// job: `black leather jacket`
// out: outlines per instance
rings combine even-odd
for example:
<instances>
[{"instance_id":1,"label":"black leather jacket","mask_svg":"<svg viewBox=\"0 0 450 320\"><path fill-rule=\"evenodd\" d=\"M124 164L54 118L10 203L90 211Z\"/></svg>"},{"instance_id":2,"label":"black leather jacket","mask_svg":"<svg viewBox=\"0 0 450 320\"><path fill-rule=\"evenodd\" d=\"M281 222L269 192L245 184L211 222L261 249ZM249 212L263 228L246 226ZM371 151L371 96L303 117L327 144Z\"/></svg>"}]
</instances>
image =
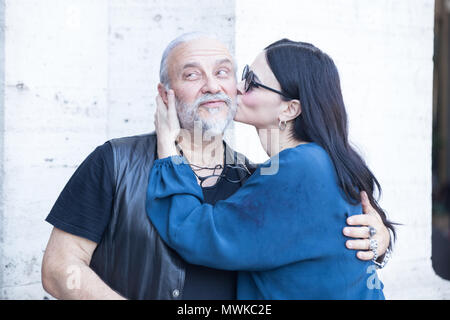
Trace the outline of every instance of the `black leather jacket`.
<instances>
[{"instance_id":1,"label":"black leather jacket","mask_svg":"<svg viewBox=\"0 0 450 320\"><path fill-rule=\"evenodd\" d=\"M150 170L156 157L156 133L110 140L114 157L114 170L115 192L113 208L110 220L101 240L93 254L90 265L93 270L114 290L127 299L181 299L184 286L186 264L179 255L164 243L147 217L145 206L146 194ZM255 168L245 157L235 152L226 145L226 161L245 166L252 173Z\"/></svg>"}]
</instances>

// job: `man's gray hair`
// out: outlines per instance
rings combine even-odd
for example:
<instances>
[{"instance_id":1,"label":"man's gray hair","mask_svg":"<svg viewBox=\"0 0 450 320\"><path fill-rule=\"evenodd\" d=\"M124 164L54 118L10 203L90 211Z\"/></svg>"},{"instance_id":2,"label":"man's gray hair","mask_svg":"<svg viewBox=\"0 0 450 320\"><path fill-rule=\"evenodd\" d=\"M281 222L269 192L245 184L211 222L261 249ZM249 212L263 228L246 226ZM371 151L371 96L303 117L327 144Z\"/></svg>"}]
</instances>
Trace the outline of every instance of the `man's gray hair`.
<instances>
[{"instance_id":1,"label":"man's gray hair","mask_svg":"<svg viewBox=\"0 0 450 320\"><path fill-rule=\"evenodd\" d=\"M217 39L217 37L207 33L201 32L188 32L190 33L185 33L179 36L170 42L164 51L162 57L160 67L160 83L163 84L167 91L170 89L170 81L168 71L168 66L167 61L168 57L173 49L179 45L190 41L195 40L202 38L206 38ZM236 69L236 64L233 57L233 61Z\"/></svg>"}]
</instances>

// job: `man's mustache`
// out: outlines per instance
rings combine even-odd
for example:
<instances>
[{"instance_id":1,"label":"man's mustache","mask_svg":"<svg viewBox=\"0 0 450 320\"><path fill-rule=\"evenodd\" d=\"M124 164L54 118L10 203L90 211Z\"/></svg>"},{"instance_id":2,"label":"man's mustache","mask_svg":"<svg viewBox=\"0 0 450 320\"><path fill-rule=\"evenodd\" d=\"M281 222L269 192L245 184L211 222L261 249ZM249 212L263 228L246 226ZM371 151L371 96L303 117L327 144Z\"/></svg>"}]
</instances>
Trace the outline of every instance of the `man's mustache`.
<instances>
[{"instance_id":1,"label":"man's mustache","mask_svg":"<svg viewBox=\"0 0 450 320\"><path fill-rule=\"evenodd\" d=\"M180 122L181 128L190 130L194 128L194 121L200 121L202 125L207 127L213 125L211 124L217 125L217 120L202 120L198 114L198 110L201 105L205 103L216 101L222 101L226 104L228 108L228 112L227 119L222 120L228 123L234 118L234 115L236 110L236 106L232 98L226 94L222 92L214 94L208 93L201 96L192 103L191 104L187 104L175 97L176 103L176 107L178 115ZM206 109L212 114L218 113L219 109ZM227 126L225 124L224 128Z\"/></svg>"},{"instance_id":2,"label":"man's mustache","mask_svg":"<svg viewBox=\"0 0 450 320\"><path fill-rule=\"evenodd\" d=\"M195 111L199 108L202 104L215 101L221 101L225 102L226 105L229 106L233 103L232 99L227 95L223 93L218 93L216 94L205 94L200 97L194 102L193 106Z\"/></svg>"}]
</instances>

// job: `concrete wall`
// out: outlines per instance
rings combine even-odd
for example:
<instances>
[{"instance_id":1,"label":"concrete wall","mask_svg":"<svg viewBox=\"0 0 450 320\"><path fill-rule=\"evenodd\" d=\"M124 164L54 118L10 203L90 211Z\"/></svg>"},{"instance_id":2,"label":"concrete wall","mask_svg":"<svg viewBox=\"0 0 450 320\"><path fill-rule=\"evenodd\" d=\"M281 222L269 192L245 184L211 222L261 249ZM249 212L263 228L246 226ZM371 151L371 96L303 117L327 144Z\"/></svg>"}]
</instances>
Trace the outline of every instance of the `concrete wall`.
<instances>
[{"instance_id":1,"label":"concrete wall","mask_svg":"<svg viewBox=\"0 0 450 320\"><path fill-rule=\"evenodd\" d=\"M43 291L40 281L40 265L51 227L44 220L62 189L81 161L98 145L111 138L144 133L153 130L153 116L160 57L164 48L175 36L188 31L205 29L219 36L233 48L234 34L234 1L218 1L198 0L194 1L86 0L6 0L6 63L1 64L0 71L5 70L5 107L0 110L0 124L4 115L5 129L0 137L4 142L5 153L0 164L4 166L2 185L4 192L3 215L0 210L0 242L3 279L0 283L0 299L41 299L48 295Z\"/></svg>"},{"instance_id":2,"label":"concrete wall","mask_svg":"<svg viewBox=\"0 0 450 320\"><path fill-rule=\"evenodd\" d=\"M399 240L394 258L382 274L387 298L450 298L450 285L436 277L431 268L431 129L433 24L433 0L315 0L287 0L282 2L247 0L195 1L91 0L5 0L5 62L0 58L0 74L5 73L3 89L5 105L0 112L0 125L4 123L0 141L4 143L4 153L0 160L1 175L0 198L0 268L0 299L41 299L48 295L42 290L40 280L40 264L51 227L43 221L63 187L81 161L98 145L111 138L147 132L153 129L153 113L160 56L167 43L178 34L193 30L207 30L221 37L235 51L240 67L251 62L259 51L273 41L283 37L312 42L330 54L340 69L344 94L350 118L352 140L360 149L384 188L382 202L392 219L405 224L399 231ZM237 148L255 160L263 160L266 156L262 152L253 129L237 124L234 136L246 139L229 139Z\"/></svg>"},{"instance_id":3,"label":"concrete wall","mask_svg":"<svg viewBox=\"0 0 450 320\"><path fill-rule=\"evenodd\" d=\"M51 208L57 196L77 166L95 146L106 139L107 118L108 44L108 1L15 1L5 1L6 34L5 89L4 174L4 213L1 225L3 235L2 254L4 275L1 287L1 298L6 299L42 299L45 295L40 282L40 264L51 227L42 221Z\"/></svg>"},{"instance_id":4,"label":"concrete wall","mask_svg":"<svg viewBox=\"0 0 450 320\"><path fill-rule=\"evenodd\" d=\"M3 242L3 229L2 225L4 212L3 189L4 172L3 170L4 148L4 136L3 131L4 133L4 12L5 8L4 4L4 0L0 0L0 244L4 243ZM0 245L0 288L3 283L3 246ZM1 297L1 291L0 293L0 299Z\"/></svg>"}]
</instances>

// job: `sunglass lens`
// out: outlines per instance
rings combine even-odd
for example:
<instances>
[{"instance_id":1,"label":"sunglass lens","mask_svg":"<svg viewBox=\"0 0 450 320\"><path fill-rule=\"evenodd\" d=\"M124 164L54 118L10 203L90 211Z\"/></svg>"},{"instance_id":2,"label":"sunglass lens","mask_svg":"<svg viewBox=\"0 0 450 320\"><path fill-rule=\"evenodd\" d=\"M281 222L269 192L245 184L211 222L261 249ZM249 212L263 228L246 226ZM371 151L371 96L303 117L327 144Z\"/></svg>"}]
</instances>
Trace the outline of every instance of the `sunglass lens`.
<instances>
[{"instance_id":1,"label":"sunglass lens","mask_svg":"<svg viewBox=\"0 0 450 320\"><path fill-rule=\"evenodd\" d=\"M241 81L242 80L243 82L244 78L245 80L248 72L248 65L246 65L243 70Z\"/></svg>"},{"instance_id":2,"label":"sunglass lens","mask_svg":"<svg viewBox=\"0 0 450 320\"><path fill-rule=\"evenodd\" d=\"M249 69L247 65L247 71L245 75L245 91L247 92L251 89L253 82L253 74Z\"/></svg>"}]
</instances>

